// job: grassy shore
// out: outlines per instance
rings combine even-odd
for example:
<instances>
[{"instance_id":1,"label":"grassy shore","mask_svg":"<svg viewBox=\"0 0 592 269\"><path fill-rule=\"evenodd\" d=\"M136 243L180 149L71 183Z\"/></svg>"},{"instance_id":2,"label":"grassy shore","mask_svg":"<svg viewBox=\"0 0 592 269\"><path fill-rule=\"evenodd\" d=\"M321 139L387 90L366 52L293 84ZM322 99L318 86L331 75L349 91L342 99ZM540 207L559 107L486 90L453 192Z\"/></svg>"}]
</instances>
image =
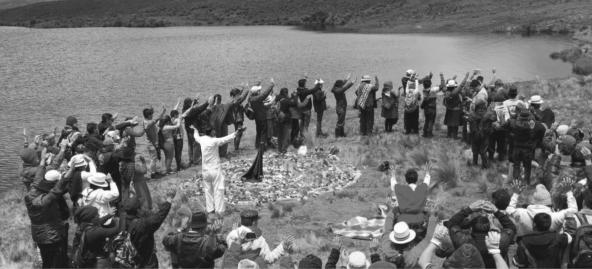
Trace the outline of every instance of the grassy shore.
<instances>
[{"instance_id":1,"label":"grassy shore","mask_svg":"<svg viewBox=\"0 0 592 269\"><path fill-rule=\"evenodd\" d=\"M530 34L545 33L571 33L586 25L592 24L592 19L586 11L592 9L592 2L585 0L432 0L419 1L399 0L304 0L300 1L280 0L246 0L242 1L224 0L176 1L155 0L64 0L38 3L4 10L0 10L0 25L48 28L87 27L145 27L219 25L302 25L325 30L398 33L403 32L509 32Z\"/></svg>"},{"instance_id":2,"label":"grassy shore","mask_svg":"<svg viewBox=\"0 0 592 269\"><path fill-rule=\"evenodd\" d=\"M318 197L292 202L277 202L258 208L262 217L260 224L265 237L272 246L277 245L284 234L293 234L297 236L295 252L293 257L297 260L310 253L314 253L326 260L332 235L328 227L333 223L338 223L355 216L373 217L372 207L374 203L384 203L388 194L389 179L381 172L377 171L378 163L387 160L401 167L396 173L401 176L407 168L420 166L429 159L434 163L432 198L436 205L435 211L440 215L449 215L474 200L489 198L489 193L505 184L503 176L507 172L506 163L496 163L487 171L468 165L463 153L468 149L460 142L444 138L442 122L444 111L440 105L434 138L426 139L416 136L401 135L402 122L397 123L395 134L383 134L382 120L377 112L375 128L377 135L367 138L356 136L358 124L355 110L348 111L347 138L335 139L332 135L326 139L308 141L310 146L329 148L335 145L340 151L338 157L353 164L363 172L358 182L348 188L338 192L325 194ZM29 268L33 266L35 254L31 238L29 220L24 203L22 189L2 194L0 212L0 268ZM592 77L582 78L573 77L559 80L522 82L518 83L521 95L541 94L554 110L559 122L569 124L572 119L582 119L581 124L589 127L591 122L586 116L592 115ZM193 167L177 174L148 182L153 196L164 195L168 190L181 188L175 199L173 210L184 204L195 210L205 203L202 197L194 196L195 190L193 180L200 172L199 167ZM169 256L160 243L163 235L173 227L172 212L156 234L157 249L161 267L170 268ZM255 152L252 145L254 130L250 123L241 151L231 153L231 158L254 158ZM225 217L224 231L228 232L238 217L240 208L230 208L230 214ZM346 249L368 249L369 241L345 240ZM324 130L330 132L336 121L334 109L329 109ZM69 229L73 232L75 225Z\"/></svg>"}]
</instances>

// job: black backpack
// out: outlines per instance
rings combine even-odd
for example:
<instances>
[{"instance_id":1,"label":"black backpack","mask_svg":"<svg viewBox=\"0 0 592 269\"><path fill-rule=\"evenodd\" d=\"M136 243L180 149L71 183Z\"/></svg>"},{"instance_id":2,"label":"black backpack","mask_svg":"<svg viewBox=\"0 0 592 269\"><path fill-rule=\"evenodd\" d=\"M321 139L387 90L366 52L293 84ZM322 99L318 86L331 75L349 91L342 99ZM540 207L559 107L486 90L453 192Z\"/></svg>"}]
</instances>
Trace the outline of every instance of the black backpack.
<instances>
[{"instance_id":1,"label":"black backpack","mask_svg":"<svg viewBox=\"0 0 592 269\"><path fill-rule=\"evenodd\" d=\"M571 246L570 253L570 268L592 268L592 225L588 221L585 214L580 213L576 213L576 216L580 222L580 227L578 227L575 233L574 239Z\"/></svg>"},{"instance_id":2,"label":"black backpack","mask_svg":"<svg viewBox=\"0 0 592 269\"><path fill-rule=\"evenodd\" d=\"M92 253L88 252L86 249L86 233L89 228L90 227L86 227L82 232L76 235L79 236L78 240L75 239L74 241L78 241L78 244L74 246L74 251L72 257L72 264L73 268L84 268L88 266L88 264L92 262L96 257L93 257Z\"/></svg>"},{"instance_id":3,"label":"black backpack","mask_svg":"<svg viewBox=\"0 0 592 269\"><path fill-rule=\"evenodd\" d=\"M200 244L197 242L184 241L184 234L180 232L177 242L177 247L178 265L182 268L192 268L198 266L203 266L208 263L203 257L199 257L199 255L196 255L196 249L199 249L199 246L194 247L190 246L194 244Z\"/></svg>"}]
</instances>

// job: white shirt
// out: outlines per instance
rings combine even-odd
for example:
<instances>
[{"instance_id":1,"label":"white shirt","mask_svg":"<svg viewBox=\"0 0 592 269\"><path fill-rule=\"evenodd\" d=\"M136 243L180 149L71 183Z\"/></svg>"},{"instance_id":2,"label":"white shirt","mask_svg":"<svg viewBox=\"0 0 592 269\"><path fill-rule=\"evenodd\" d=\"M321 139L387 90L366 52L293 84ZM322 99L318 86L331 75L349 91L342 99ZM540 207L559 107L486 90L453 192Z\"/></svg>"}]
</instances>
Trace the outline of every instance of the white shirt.
<instances>
[{"instance_id":1,"label":"white shirt","mask_svg":"<svg viewBox=\"0 0 592 269\"><path fill-rule=\"evenodd\" d=\"M200 136L198 131L194 130L194 136L195 140L200 144L202 155L202 170L208 170L219 169L221 168L220 163L219 151L219 147L234 140L236 132L221 138L217 138L208 136Z\"/></svg>"},{"instance_id":2,"label":"white shirt","mask_svg":"<svg viewBox=\"0 0 592 269\"><path fill-rule=\"evenodd\" d=\"M536 214L541 213L546 213L550 215L552 220L550 231L555 231L559 232L563 228L563 224L565 221L566 215L572 213L577 213L578 207L572 191L566 192L567 202L567 208L559 211L554 212L550 207L543 205L530 205L526 208L517 208L517 203L519 195L515 193L512 196L506 211L513 220L517 228L517 235L520 236L532 233L533 231L533 219Z\"/></svg>"},{"instance_id":3,"label":"white shirt","mask_svg":"<svg viewBox=\"0 0 592 269\"><path fill-rule=\"evenodd\" d=\"M510 100L505 100L503 103L504 106L508 109L510 116L515 116L516 114L516 108L518 104L523 104L526 108L526 103L518 99L508 99Z\"/></svg>"},{"instance_id":4,"label":"white shirt","mask_svg":"<svg viewBox=\"0 0 592 269\"><path fill-rule=\"evenodd\" d=\"M273 263L279 259L284 253L283 242L278 245L274 250L271 250L265 239L261 236L256 239L252 241L243 243L240 248L244 251L252 250L261 249L259 255L268 263ZM242 225L236 229L231 231L228 235L226 240L229 248L233 244L241 244L241 235L243 236L248 233L253 231L249 228Z\"/></svg>"},{"instance_id":5,"label":"white shirt","mask_svg":"<svg viewBox=\"0 0 592 269\"><path fill-rule=\"evenodd\" d=\"M119 197L119 192L117 186L113 180L111 180L110 185L110 190L98 189L94 190L90 188L86 188L82 193L82 197L79 199L78 203L81 207L83 206L90 205L98 209L98 213L100 218L105 216L114 212L110 205L110 203Z\"/></svg>"}]
</instances>

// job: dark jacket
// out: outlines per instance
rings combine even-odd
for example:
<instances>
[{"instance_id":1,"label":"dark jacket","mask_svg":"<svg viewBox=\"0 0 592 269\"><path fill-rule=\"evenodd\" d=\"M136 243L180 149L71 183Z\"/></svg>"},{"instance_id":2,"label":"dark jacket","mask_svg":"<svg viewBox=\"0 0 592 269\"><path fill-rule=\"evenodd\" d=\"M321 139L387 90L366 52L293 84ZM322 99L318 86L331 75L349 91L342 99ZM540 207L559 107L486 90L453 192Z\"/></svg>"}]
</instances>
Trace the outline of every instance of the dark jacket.
<instances>
[{"instance_id":1,"label":"dark jacket","mask_svg":"<svg viewBox=\"0 0 592 269\"><path fill-rule=\"evenodd\" d=\"M496 116L494 112L490 111L478 110L480 111L476 111L469 113L468 120L471 132L471 137L474 139L481 139L488 138L492 134L494 129L492 124L497 120Z\"/></svg>"},{"instance_id":2,"label":"dark jacket","mask_svg":"<svg viewBox=\"0 0 592 269\"><path fill-rule=\"evenodd\" d=\"M96 224L97 223L82 223L77 230L74 238L73 249L77 249L78 245L80 244L83 233L85 233L85 243L83 256L85 260L79 267L91 267L95 265L97 258L107 258L109 254L105 250L106 239L114 236L118 234L120 230L119 225L114 225L110 228L106 228Z\"/></svg>"},{"instance_id":3,"label":"dark jacket","mask_svg":"<svg viewBox=\"0 0 592 269\"><path fill-rule=\"evenodd\" d=\"M67 238L67 234L65 221L69 218L69 209L63 196L66 190L61 189L59 182L47 193L34 186L27 194L24 199L25 203L31 223L31 232L34 242L38 244L52 244L61 242ZM44 167L38 167L35 182L43 180L45 173Z\"/></svg>"},{"instance_id":4,"label":"dark jacket","mask_svg":"<svg viewBox=\"0 0 592 269\"><path fill-rule=\"evenodd\" d=\"M161 203L157 212L151 212L146 215L141 217L130 215L128 215L126 230L130 233L130 238L134 246L137 250L137 259L140 267L146 266L155 249L154 234L159 228L166 217L171 207L170 202Z\"/></svg>"},{"instance_id":5,"label":"dark jacket","mask_svg":"<svg viewBox=\"0 0 592 269\"><path fill-rule=\"evenodd\" d=\"M342 86L340 87L335 87L331 90L335 97L336 103L336 110L338 114L344 113L347 109L347 104L346 91L353 86L353 82L349 81Z\"/></svg>"},{"instance_id":6,"label":"dark jacket","mask_svg":"<svg viewBox=\"0 0 592 269\"><path fill-rule=\"evenodd\" d=\"M249 99L249 101L250 105L254 112L255 116L255 120L257 120L262 121L267 119L267 109L264 105L264 101L269 95L273 89L274 85L270 85L267 89L256 94L252 94Z\"/></svg>"},{"instance_id":7,"label":"dark jacket","mask_svg":"<svg viewBox=\"0 0 592 269\"><path fill-rule=\"evenodd\" d=\"M315 89L310 89L303 87L298 87L297 90L297 95L301 102L304 102L306 98L307 97L315 92ZM312 110L312 105L310 102L300 109L301 112L310 112L311 108Z\"/></svg>"},{"instance_id":8,"label":"dark jacket","mask_svg":"<svg viewBox=\"0 0 592 269\"><path fill-rule=\"evenodd\" d=\"M516 227L508 215L500 211L498 211L493 214L497 218L501 225L500 240L500 245L499 245L502 256L507 259L508 251L510 244L511 244L516 233ZM478 249L485 264L485 268L496 268L494 259L488 252L485 240L488 233L472 232L472 236L474 240L474 246ZM448 228L453 230L460 229L465 219L469 217L473 212L470 208L466 207L462 209L452 217L450 219L447 224Z\"/></svg>"},{"instance_id":9,"label":"dark jacket","mask_svg":"<svg viewBox=\"0 0 592 269\"><path fill-rule=\"evenodd\" d=\"M313 107L315 111L317 113L325 111L327 109L326 102L326 95L324 91L321 89L322 85L321 84L317 84L312 90L313 90Z\"/></svg>"},{"instance_id":10,"label":"dark jacket","mask_svg":"<svg viewBox=\"0 0 592 269\"><path fill-rule=\"evenodd\" d=\"M249 90L245 89L243 89L240 95L236 96L232 102L231 112L234 123L243 123L244 121L244 108L242 104L247 98L249 93Z\"/></svg>"},{"instance_id":11,"label":"dark jacket","mask_svg":"<svg viewBox=\"0 0 592 269\"><path fill-rule=\"evenodd\" d=\"M568 238L566 234L560 234L556 232L546 231L548 232L537 232L523 236L518 246L514 262L518 267L525 268L559 268L561 264L562 255L568 244ZM527 252L528 252L536 264L531 264L528 257Z\"/></svg>"},{"instance_id":12,"label":"dark jacket","mask_svg":"<svg viewBox=\"0 0 592 269\"><path fill-rule=\"evenodd\" d=\"M424 98L420 106L421 108L425 110L425 112L431 112L435 113L437 108L437 94L429 91L429 88L428 90L424 90Z\"/></svg>"},{"instance_id":13,"label":"dark jacket","mask_svg":"<svg viewBox=\"0 0 592 269\"><path fill-rule=\"evenodd\" d=\"M535 128L537 124L532 125L531 120L514 119L510 119L505 123L503 127L508 130L513 138L512 140L514 147L519 148L523 148L530 149L534 150L538 143L539 139L542 145L543 136L540 135L540 128Z\"/></svg>"},{"instance_id":14,"label":"dark jacket","mask_svg":"<svg viewBox=\"0 0 592 269\"><path fill-rule=\"evenodd\" d=\"M374 84L369 93L365 103L365 108L362 110L367 110L374 109L377 107L376 96L376 92L378 89L378 84ZM361 97L363 89L364 89L366 83L361 83L357 90L356 89L356 94L357 98L356 101L357 103L357 99Z\"/></svg>"},{"instance_id":15,"label":"dark jacket","mask_svg":"<svg viewBox=\"0 0 592 269\"><path fill-rule=\"evenodd\" d=\"M217 235L212 233L207 234L195 232L183 232L179 233L170 233L162 240L165 249L177 255L179 268L214 268L216 259L222 257L227 247L224 240L218 240Z\"/></svg>"},{"instance_id":16,"label":"dark jacket","mask_svg":"<svg viewBox=\"0 0 592 269\"><path fill-rule=\"evenodd\" d=\"M290 120L294 118L298 118L299 114L298 113L297 106L298 100L297 102L297 97L293 98L285 96L279 96L279 112L284 115L284 120L278 123L290 123ZM282 119L278 119L278 121L280 120ZM297 114L295 115L292 114Z\"/></svg>"},{"instance_id":17,"label":"dark jacket","mask_svg":"<svg viewBox=\"0 0 592 269\"><path fill-rule=\"evenodd\" d=\"M190 128L191 125L193 125L201 132L205 132L209 125L209 120L204 120L203 121L204 117L199 117L205 112L208 107L208 104L209 103L205 102L202 104L188 109L191 110L186 114L185 121L185 127L186 129ZM205 117L205 118L209 119L209 117Z\"/></svg>"},{"instance_id":18,"label":"dark jacket","mask_svg":"<svg viewBox=\"0 0 592 269\"><path fill-rule=\"evenodd\" d=\"M381 116L386 119L398 119L399 96L399 93L394 90L391 83L390 88L388 87L383 88L382 95L382 105ZM389 95L386 94L389 93Z\"/></svg>"}]
</instances>

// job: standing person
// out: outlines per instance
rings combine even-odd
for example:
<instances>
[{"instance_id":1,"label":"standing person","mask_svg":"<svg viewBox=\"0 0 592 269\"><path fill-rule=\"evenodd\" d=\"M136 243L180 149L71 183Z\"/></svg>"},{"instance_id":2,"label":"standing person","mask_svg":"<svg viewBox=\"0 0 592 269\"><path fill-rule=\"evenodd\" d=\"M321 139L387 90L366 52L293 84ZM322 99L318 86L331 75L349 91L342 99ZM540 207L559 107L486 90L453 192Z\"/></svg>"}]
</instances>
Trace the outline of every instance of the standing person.
<instances>
[{"instance_id":1,"label":"standing person","mask_svg":"<svg viewBox=\"0 0 592 269\"><path fill-rule=\"evenodd\" d=\"M174 149L174 153L176 165L176 171L178 172L183 169L182 157L183 143L184 145L182 128L180 125L179 128L173 129L172 133L173 139ZM170 114L174 126L182 122L183 120L180 115L178 110L174 110L170 112Z\"/></svg>"},{"instance_id":2,"label":"standing person","mask_svg":"<svg viewBox=\"0 0 592 269\"><path fill-rule=\"evenodd\" d=\"M513 118L517 117L518 111L517 113L517 108L518 106L527 107L526 102L525 104L522 100L518 99L518 89L515 85L511 85L509 89L508 94L508 99L504 101L503 100L503 104L508 110L511 118Z\"/></svg>"},{"instance_id":3,"label":"standing person","mask_svg":"<svg viewBox=\"0 0 592 269\"><path fill-rule=\"evenodd\" d=\"M474 110L468 117L470 132L471 147L473 155L473 165L478 165L479 156L481 156L482 168L485 169L489 167L488 156L489 139L493 131L493 124L496 120L494 113L487 110L487 103L486 99L477 99Z\"/></svg>"},{"instance_id":4,"label":"standing person","mask_svg":"<svg viewBox=\"0 0 592 269\"><path fill-rule=\"evenodd\" d=\"M185 98L183 105L183 113L185 113L185 123L184 123L187 136L188 146L189 164L194 165L201 163L201 151L198 144L195 142L194 137L193 128L192 130L191 125L200 126L201 122L199 117L208 107L208 102L204 102L203 104L199 104L199 99L197 98L192 100L191 98Z\"/></svg>"},{"instance_id":5,"label":"standing person","mask_svg":"<svg viewBox=\"0 0 592 269\"><path fill-rule=\"evenodd\" d=\"M119 161L119 170L121 173L121 183L120 196L121 200L124 204L129 196L129 188L131 183L135 176L135 161L136 137L140 137L144 135L146 129L145 126L138 126L136 119L128 119L125 120L130 120L130 125L126 126L119 130L122 139L123 139L121 147L118 151Z\"/></svg>"},{"instance_id":6,"label":"standing person","mask_svg":"<svg viewBox=\"0 0 592 269\"><path fill-rule=\"evenodd\" d=\"M91 176L97 172L96 166L93 160L87 156L82 154L77 154L72 157L68 165L71 169L66 173L65 177L69 178L70 182L69 190L70 198L73 204L74 209L73 212L75 212L77 207L78 200L82 197L83 187L83 181L85 181ZM89 170L88 172L85 170Z\"/></svg>"},{"instance_id":7,"label":"standing person","mask_svg":"<svg viewBox=\"0 0 592 269\"><path fill-rule=\"evenodd\" d=\"M326 94L322 89L324 82L321 78L315 81L315 84L313 96L313 106L317 117L316 128L316 136L326 138L328 135L322 131L322 121L324 112L327 108L326 103Z\"/></svg>"},{"instance_id":8,"label":"standing person","mask_svg":"<svg viewBox=\"0 0 592 269\"><path fill-rule=\"evenodd\" d=\"M266 135L267 129L266 123L267 115L267 110L264 105L264 101L271 93L275 84L273 78L270 81L270 85L265 91L257 90L252 92L249 101L251 107L255 115L256 135L255 148L259 148L261 146L265 146L267 139Z\"/></svg>"},{"instance_id":9,"label":"standing person","mask_svg":"<svg viewBox=\"0 0 592 269\"><path fill-rule=\"evenodd\" d=\"M393 87L393 81L386 81L383 86L382 95L382 108L381 115L385 120L385 132L389 133L393 131L393 126L397 123L398 119L398 111L399 101L400 89L395 91Z\"/></svg>"},{"instance_id":10,"label":"standing person","mask_svg":"<svg viewBox=\"0 0 592 269\"><path fill-rule=\"evenodd\" d=\"M279 109L278 118L278 127L279 131L278 142L278 153L286 153L287 149L290 144L290 140L292 129L292 117L291 112L297 109L298 99L296 98L290 98L288 95L288 88L282 88L278 96Z\"/></svg>"},{"instance_id":11,"label":"standing person","mask_svg":"<svg viewBox=\"0 0 592 269\"><path fill-rule=\"evenodd\" d=\"M181 268L214 268L216 259L222 257L227 248L225 240L219 239L219 234L222 227L221 220L215 220L213 228L208 229L208 220L206 212L197 212L192 214L190 228L189 230L184 232L170 233L164 237L162 242L165 248L175 254L178 258L177 265Z\"/></svg>"},{"instance_id":12,"label":"standing person","mask_svg":"<svg viewBox=\"0 0 592 269\"><path fill-rule=\"evenodd\" d=\"M166 108L163 104L162 111L159 116L155 119L153 119L154 111L152 107L143 109L143 115L144 119L143 122L143 126L145 131L147 142L147 149L150 162L148 168L151 178L156 178L158 175L157 164L160 159L160 147L163 145L159 145L158 132L158 128L157 123L162 119L166 112Z\"/></svg>"},{"instance_id":13,"label":"standing person","mask_svg":"<svg viewBox=\"0 0 592 269\"><path fill-rule=\"evenodd\" d=\"M419 134L419 105L421 104L423 97L421 92L419 88L419 82L416 77L416 73L407 82L405 88L404 118L404 122L405 134Z\"/></svg>"},{"instance_id":14,"label":"standing person","mask_svg":"<svg viewBox=\"0 0 592 269\"><path fill-rule=\"evenodd\" d=\"M63 196L67 191L68 180L58 171L54 169L61 163L66 147L66 142L60 145L60 151L48 167L46 173L46 165L48 156L46 147L42 150L39 167L36 172L35 180L24 199L27 210L31 223L31 233L33 241L36 243L40 250L43 264L42 268L64 268L68 267L67 247L69 209Z\"/></svg>"},{"instance_id":15,"label":"standing person","mask_svg":"<svg viewBox=\"0 0 592 269\"><path fill-rule=\"evenodd\" d=\"M224 194L225 190L225 176L220 164L219 147L232 141L233 141L237 133L242 132L247 128L244 127L227 136L220 138L210 137L211 133L206 133L201 135L193 125L194 131L194 138L200 145L202 153L202 170L204 191L206 199L206 209L209 214L223 214L225 210Z\"/></svg>"},{"instance_id":16,"label":"standing person","mask_svg":"<svg viewBox=\"0 0 592 269\"><path fill-rule=\"evenodd\" d=\"M520 110L518 118L508 120L503 127L507 129L513 139L511 141L511 160L513 170L512 179L516 179L520 178L521 172L521 165L524 169L524 179L528 185L530 182L531 171L535 148L537 144L537 135L541 127L540 123L537 125L532 115L525 109L517 109Z\"/></svg>"},{"instance_id":17,"label":"standing person","mask_svg":"<svg viewBox=\"0 0 592 269\"><path fill-rule=\"evenodd\" d=\"M530 97L529 104L529 108L531 112L534 116L536 121L543 123L548 130L551 127L555 121L555 115L553 111L552 111L550 107L543 109L541 107L544 103L543 98L539 95L534 95Z\"/></svg>"},{"instance_id":18,"label":"standing person","mask_svg":"<svg viewBox=\"0 0 592 269\"><path fill-rule=\"evenodd\" d=\"M108 252L105 251L106 240L116 235L120 232L119 220L114 221L115 223L109 228L101 226L101 223L104 223L104 219L99 218L98 209L92 206L84 206L75 211L74 219L78 227L75 234L73 242L73 250L81 250L80 256L81 260L74 260L78 257L73 256L73 262L77 268L111 268L112 264Z\"/></svg>"},{"instance_id":19,"label":"standing person","mask_svg":"<svg viewBox=\"0 0 592 269\"><path fill-rule=\"evenodd\" d=\"M299 125L300 132L300 136L303 137L305 133L308 133L308 129L310 121L311 116L312 104L307 104L307 105L300 109L300 127ZM307 77L298 80L297 94L301 102L304 102L308 96L313 94L315 89L310 89L306 88Z\"/></svg>"},{"instance_id":20,"label":"standing person","mask_svg":"<svg viewBox=\"0 0 592 269\"><path fill-rule=\"evenodd\" d=\"M98 133L101 137L102 139L107 130L112 130L113 128L113 124L116 119L118 116L118 114L113 115L110 113L105 113L101 115L101 121L98 125Z\"/></svg>"},{"instance_id":21,"label":"standing person","mask_svg":"<svg viewBox=\"0 0 592 269\"><path fill-rule=\"evenodd\" d=\"M87 180L90 186L84 190L78 202L78 206L81 207L89 205L97 208L100 219L101 218L115 213L115 209L110 204L118 198L120 194L117 186L113 180L108 180L105 174L101 173L97 173L88 177Z\"/></svg>"},{"instance_id":22,"label":"standing person","mask_svg":"<svg viewBox=\"0 0 592 269\"><path fill-rule=\"evenodd\" d=\"M267 148L274 148L274 144L272 142L272 137L276 136L277 122L277 98L273 90L268 97L264 99L264 106L266 110L266 138L264 141L266 144Z\"/></svg>"},{"instance_id":23,"label":"standing person","mask_svg":"<svg viewBox=\"0 0 592 269\"><path fill-rule=\"evenodd\" d=\"M130 234L130 240L137 251L135 259L137 268L159 268L154 237L154 234L160 227L170 211L172 198L175 196L176 192L167 193L166 201L158 203L158 212L140 212L140 201L135 197L131 197L124 207L126 213L125 230ZM162 201L161 197L158 198Z\"/></svg>"},{"instance_id":24,"label":"standing person","mask_svg":"<svg viewBox=\"0 0 592 269\"><path fill-rule=\"evenodd\" d=\"M423 93L424 98L420 106L424 111L424 116L423 137L430 138L428 137L433 137L433 130L436 118L437 108L437 96L438 92L444 89L446 84L442 73L440 73L440 80L441 82L439 87L432 87L432 83L431 79L427 79L422 82L424 88Z\"/></svg>"},{"instance_id":25,"label":"standing person","mask_svg":"<svg viewBox=\"0 0 592 269\"><path fill-rule=\"evenodd\" d=\"M243 87L242 89L234 88L230 91L230 95L233 104L231 112L232 113L234 122L233 123L235 131L243 127L244 119L244 108L242 104L244 101L248 99L249 91ZM236 136L234 143L234 147L235 151L239 151L241 136ZM247 83L244 87L248 87Z\"/></svg>"},{"instance_id":26,"label":"standing person","mask_svg":"<svg viewBox=\"0 0 592 269\"><path fill-rule=\"evenodd\" d=\"M501 93L496 93L493 102L493 110L496 115L496 124L494 124L494 128L490 138L489 155L489 160L493 160L495 152L497 152L498 156L497 160L501 162L505 161L506 159L508 147L507 139L508 133L506 129L499 127L504 125L510 118L509 112L506 106L503 104L504 98Z\"/></svg>"},{"instance_id":27,"label":"standing person","mask_svg":"<svg viewBox=\"0 0 592 269\"><path fill-rule=\"evenodd\" d=\"M444 123L447 127L447 137L449 138L458 139L458 128L462 122L462 115L463 111L461 106L462 102L461 90L468 79L469 73L466 73L465 77L462 83L459 86L454 79L450 79L446 84L446 90L444 98L444 104L446 108L446 112L444 120Z\"/></svg>"},{"instance_id":28,"label":"standing person","mask_svg":"<svg viewBox=\"0 0 592 269\"><path fill-rule=\"evenodd\" d=\"M335 131L335 137L346 137L344 127L347 108L347 104L346 91L352 87L354 83L350 79L352 74L348 74L346 78L342 80L336 80L333 87L331 91L335 95L336 105L337 121Z\"/></svg>"},{"instance_id":29,"label":"standing person","mask_svg":"<svg viewBox=\"0 0 592 269\"><path fill-rule=\"evenodd\" d=\"M172 173L172 161L175 155L174 131L180 131L182 124L183 115L181 115L174 125L171 117L167 115L162 118L160 122L159 131L160 132L159 136L162 136L161 142L161 146L164 150L165 156L165 163L166 173L168 174ZM177 167L178 171L180 165L178 162Z\"/></svg>"},{"instance_id":30,"label":"standing person","mask_svg":"<svg viewBox=\"0 0 592 269\"><path fill-rule=\"evenodd\" d=\"M355 93L356 93L356 99L355 106L360 112L360 134L364 136L371 135L373 130L374 118L374 110L376 107L376 98L375 94L378 89L379 85L378 77L375 76L374 84L371 83L371 77L368 75L364 75L358 88Z\"/></svg>"}]
</instances>

